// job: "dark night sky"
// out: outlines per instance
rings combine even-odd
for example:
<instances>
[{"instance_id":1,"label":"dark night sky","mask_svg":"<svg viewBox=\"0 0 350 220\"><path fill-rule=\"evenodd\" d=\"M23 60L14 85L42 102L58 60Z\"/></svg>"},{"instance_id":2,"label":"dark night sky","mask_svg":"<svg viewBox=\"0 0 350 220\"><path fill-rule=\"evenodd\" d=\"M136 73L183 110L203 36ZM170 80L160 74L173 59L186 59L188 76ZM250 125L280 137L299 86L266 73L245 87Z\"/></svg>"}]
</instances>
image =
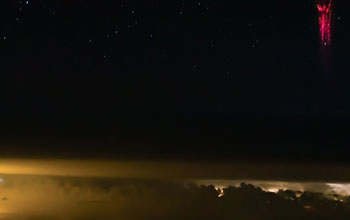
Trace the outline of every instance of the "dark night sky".
<instances>
[{"instance_id":1,"label":"dark night sky","mask_svg":"<svg viewBox=\"0 0 350 220\"><path fill-rule=\"evenodd\" d=\"M147 1L35 0L23 1L3 0L0 7L1 101L0 111L2 156L45 157L82 157L143 158L238 159L305 160L346 161L348 139L346 132L350 126L349 81L349 19L347 1L339 0L334 2L333 35L333 45L325 51L320 48L317 13L314 3L308 0L282 1L278 0L220 1L163 1L157 0Z\"/></svg>"}]
</instances>

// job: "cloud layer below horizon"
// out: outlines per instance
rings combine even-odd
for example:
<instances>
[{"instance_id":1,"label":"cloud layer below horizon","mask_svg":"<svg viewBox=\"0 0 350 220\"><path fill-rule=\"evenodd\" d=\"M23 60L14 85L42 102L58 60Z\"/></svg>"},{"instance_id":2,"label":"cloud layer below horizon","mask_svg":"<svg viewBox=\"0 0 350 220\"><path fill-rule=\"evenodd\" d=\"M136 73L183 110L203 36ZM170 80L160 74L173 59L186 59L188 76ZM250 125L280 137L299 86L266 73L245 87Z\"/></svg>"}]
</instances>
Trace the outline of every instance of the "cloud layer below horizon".
<instances>
[{"instance_id":1,"label":"cloud layer below horizon","mask_svg":"<svg viewBox=\"0 0 350 220\"><path fill-rule=\"evenodd\" d=\"M329 194L337 193L345 196L350 194L350 182L326 181L319 174L323 171L327 173L339 167L334 166L329 167L322 165L315 167L304 166L303 173L299 173L301 165L286 165L277 167L272 164L238 164L178 162L142 161L105 161L77 160L0 160L0 220L57 220L70 219L74 220L103 219L162 219L171 217L181 219L185 216L192 217L199 214L199 210L206 209L214 216L221 210L219 196L222 190L230 186L239 187L241 182L249 183L261 188L264 191L258 191L258 195L264 197L272 195L266 193L272 192L276 193L279 189L286 190L318 192ZM304 177L316 170L320 171L308 177L316 181L307 180ZM289 180L293 177L297 178L293 181ZM227 202L233 206L238 204Z\"/></svg>"}]
</instances>

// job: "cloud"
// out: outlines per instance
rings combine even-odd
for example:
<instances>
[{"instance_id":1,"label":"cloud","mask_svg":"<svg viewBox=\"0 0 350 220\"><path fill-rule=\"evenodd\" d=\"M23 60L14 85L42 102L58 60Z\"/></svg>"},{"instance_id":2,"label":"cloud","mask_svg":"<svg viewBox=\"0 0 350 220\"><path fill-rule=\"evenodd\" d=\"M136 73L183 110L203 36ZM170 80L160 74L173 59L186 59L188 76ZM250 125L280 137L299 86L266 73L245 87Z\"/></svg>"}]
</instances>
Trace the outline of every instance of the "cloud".
<instances>
[{"instance_id":1,"label":"cloud","mask_svg":"<svg viewBox=\"0 0 350 220\"><path fill-rule=\"evenodd\" d=\"M287 178L298 177L303 181L307 174L324 167L322 166L299 168L304 166L290 166L278 168L267 164L263 165L226 164L222 163L156 162L105 161L51 160L0 160L0 173L2 173L0 185L0 198L7 197L8 200L0 200L0 219L25 220L36 220L47 219L58 220L121 219L125 220L144 219L247 219L305 219L323 217L335 219L330 213L343 217L349 215L348 198L344 196L335 198L327 197L314 192L338 192L334 189L345 190L341 186L322 182L289 182ZM240 181L222 180L249 177L263 180L250 181L251 185L240 185ZM291 192L272 193L267 191L276 192L280 189L297 191L301 189L309 191L298 197ZM317 176L322 179L321 171L327 174L336 167L320 170L313 177ZM284 180L274 181L268 180L268 177ZM211 180L206 182L202 180L216 178L217 182ZM192 184L189 179L198 180ZM218 190L218 183L223 189ZM197 185L201 182L207 186Z\"/></svg>"},{"instance_id":2,"label":"cloud","mask_svg":"<svg viewBox=\"0 0 350 220\"><path fill-rule=\"evenodd\" d=\"M126 220L143 219L219 219L301 219L318 219L322 217L332 219L347 216L349 212L348 203L345 197L342 203L316 193L307 192L299 198L293 196L293 191L275 194L249 184L243 184L239 186L229 186L223 189L224 194L220 197L220 192L212 185L206 186L167 180L141 179L128 179L77 177L39 176L27 175L3 175L4 182L0 186L0 196L6 196L9 200L0 202L0 219L25 220L42 220L46 219L59 220L82 220L97 219L101 220L120 219Z\"/></svg>"}]
</instances>

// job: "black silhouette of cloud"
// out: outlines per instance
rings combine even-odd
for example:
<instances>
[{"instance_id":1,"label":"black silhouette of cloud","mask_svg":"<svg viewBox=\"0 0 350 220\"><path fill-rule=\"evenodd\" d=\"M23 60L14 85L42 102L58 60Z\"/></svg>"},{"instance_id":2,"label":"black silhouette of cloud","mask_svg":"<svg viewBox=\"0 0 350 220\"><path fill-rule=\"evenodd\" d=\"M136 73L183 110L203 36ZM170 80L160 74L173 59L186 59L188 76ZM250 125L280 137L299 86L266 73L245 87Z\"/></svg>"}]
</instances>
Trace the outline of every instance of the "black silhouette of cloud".
<instances>
[{"instance_id":1,"label":"black silhouette of cloud","mask_svg":"<svg viewBox=\"0 0 350 220\"><path fill-rule=\"evenodd\" d=\"M337 195L328 196L321 193L316 193L307 191L302 193L289 190L281 190L277 193L267 192L260 188L250 184L243 183L239 186L228 186L221 191L212 185L206 186L178 181L131 179L92 178L72 177L25 176L3 175L5 181L0 187L1 196L6 196L9 200L5 202L1 201L0 219L3 218L15 220L19 219L38 220L50 219L54 220L67 219L77 220L84 219L124 219L128 220L141 219L220 219L250 219L345 219L350 216L350 201L349 197Z\"/></svg>"}]
</instances>

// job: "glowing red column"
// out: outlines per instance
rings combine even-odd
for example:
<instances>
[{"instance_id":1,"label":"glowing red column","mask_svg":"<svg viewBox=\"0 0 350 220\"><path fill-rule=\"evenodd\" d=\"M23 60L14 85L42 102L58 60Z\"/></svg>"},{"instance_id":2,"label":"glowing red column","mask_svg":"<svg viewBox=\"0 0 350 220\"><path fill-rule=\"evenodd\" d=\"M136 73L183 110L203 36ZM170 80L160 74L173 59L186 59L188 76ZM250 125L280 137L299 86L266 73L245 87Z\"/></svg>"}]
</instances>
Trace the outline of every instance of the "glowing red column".
<instances>
[{"instance_id":1,"label":"glowing red column","mask_svg":"<svg viewBox=\"0 0 350 220\"><path fill-rule=\"evenodd\" d=\"M324 1L326 0L316 0L316 4L319 14L319 21L320 29L321 41L322 45L327 46L331 44L331 29L332 9L332 0Z\"/></svg>"}]
</instances>

